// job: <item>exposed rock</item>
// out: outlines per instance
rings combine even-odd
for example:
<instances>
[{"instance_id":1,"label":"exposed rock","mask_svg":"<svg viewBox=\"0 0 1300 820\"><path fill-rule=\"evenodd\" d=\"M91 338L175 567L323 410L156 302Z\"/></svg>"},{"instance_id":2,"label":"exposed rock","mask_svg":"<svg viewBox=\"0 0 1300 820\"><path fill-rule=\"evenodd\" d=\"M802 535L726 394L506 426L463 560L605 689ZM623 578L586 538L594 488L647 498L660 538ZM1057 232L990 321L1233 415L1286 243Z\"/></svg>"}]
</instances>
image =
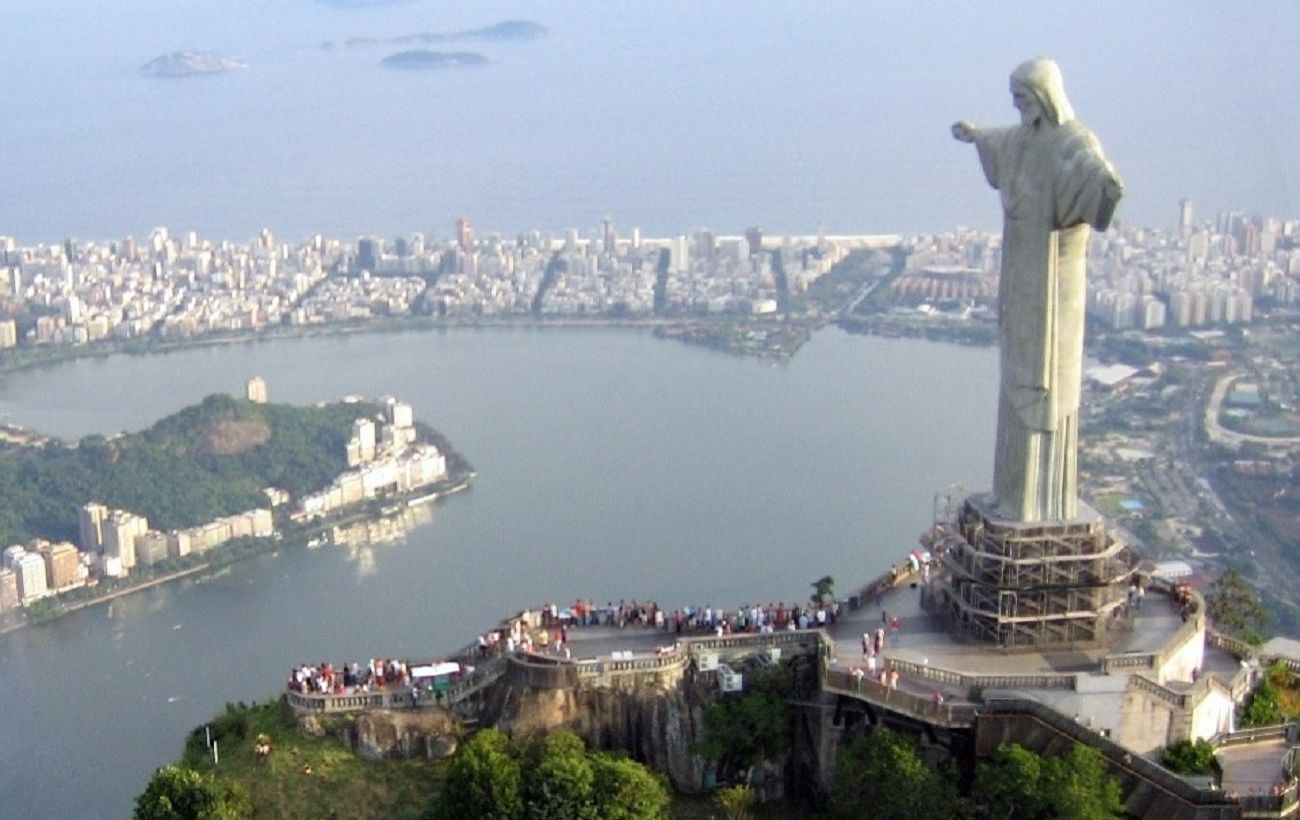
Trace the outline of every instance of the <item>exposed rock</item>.
<instances>
[{"instance_id":1,"label":"exposed rock","mask_svg":"<svg viewBox=\"0 0 1300 820\"><path fill-rule=\"evenodd\" d=\"M566 728L583 738L592 748L627 751L632 757L667 775L674 789L688 793L698 792L702 787L705 762L692 750L702 736L705 707L712 701L712 690L696 684L689 674L675 687L543 689L512 685L494 686L484 723L522 737Z\"/></svg>"},{"instance_id":2,"label":"exposed rock","mask_svg":"<svg viewBox=\"0 0 1300 820\"><path fill-rule=\"evenodd\" d=\"M218 455L230 455L242 453L266 443L271 438L271 430L267 423L260 421L238 421L228 420L216 423L205 434L203 444L206 452Z\"/></svg>"},{"instance_id":3,"label":"exposed rock","mask_svg":"<svg viewBox=\"0 0 1300 820\"><path fill-rule=\"evenodd\" d=\"M346 740L359 757L374 760L416 757L445 757L456 751L459 723L446 711L434 708L408 711L376 710L360 714L352 724L342 731Z\"/></svg>"}]
</instances>

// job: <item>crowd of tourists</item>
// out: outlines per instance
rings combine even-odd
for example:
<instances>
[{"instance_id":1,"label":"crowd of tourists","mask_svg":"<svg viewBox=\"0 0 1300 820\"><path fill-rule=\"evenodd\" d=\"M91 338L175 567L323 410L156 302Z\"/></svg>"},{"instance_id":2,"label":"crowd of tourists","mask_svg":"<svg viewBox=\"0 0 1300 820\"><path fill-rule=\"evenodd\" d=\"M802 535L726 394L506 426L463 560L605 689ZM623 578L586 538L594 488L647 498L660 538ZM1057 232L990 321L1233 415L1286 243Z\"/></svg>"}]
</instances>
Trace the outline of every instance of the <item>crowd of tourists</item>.
<instances>
[{"instance_id":1,"label":"crowd of tourists","mask_svg":"<svg viewBox=\"0 0 1300 820\"><path fill-rule=\"evenodd\" d=\"M601 626L653 628L678 634L726 634L767 632L825 627L834 624L839 612L838 603L789 605L783 603L743 604L734 609L708 606L689 606L668 611L652 601L644 602L621 600L616 604L611 601L600 607L589 600L577 600L565 611L558 610L554 603L544 608L544 625L559 623L582 627Z\"/></svg>"},{"instance_id":2,"label":"crowd of tourists","mask_svg":"<svg viewBox=\"0 0 1300 820\"><path fill-rule=\"evenodd\" d=\"M410 685L410 674L407 662L381 658L372 658L365 667L353 662L336 666L330 663L322 663L315 665L304 664L291 670L288 683L288 690L306 694L343 694L366 693L383 690L387 687L400 687Z\"/></svg>"}]
</instances>

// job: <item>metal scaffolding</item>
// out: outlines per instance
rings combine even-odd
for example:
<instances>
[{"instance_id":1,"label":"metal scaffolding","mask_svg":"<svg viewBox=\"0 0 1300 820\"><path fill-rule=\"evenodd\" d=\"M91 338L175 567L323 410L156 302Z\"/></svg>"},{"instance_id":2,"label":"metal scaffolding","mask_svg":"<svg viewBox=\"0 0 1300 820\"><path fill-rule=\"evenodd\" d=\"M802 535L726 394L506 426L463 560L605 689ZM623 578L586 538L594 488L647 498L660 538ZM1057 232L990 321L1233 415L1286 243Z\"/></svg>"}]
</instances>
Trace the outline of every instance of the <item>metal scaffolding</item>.
<instances>
[{"instance_id":1,"label":"metal scaffolding","mask_svg":"<svg viewBox=\"0 0 1300 820\"><path fill-rule=\"evenodd\" d=\"M937 525L928 540L944 550L944 570L931 601L942 610L956 634L1010 649L1100 645L1117 624L1137 565L1137 555L1090 509L1079 519L1062 522L1020 522L997 518L987 497L972 496L965 501L953 521Z\"/></svg>"}]
</instances>

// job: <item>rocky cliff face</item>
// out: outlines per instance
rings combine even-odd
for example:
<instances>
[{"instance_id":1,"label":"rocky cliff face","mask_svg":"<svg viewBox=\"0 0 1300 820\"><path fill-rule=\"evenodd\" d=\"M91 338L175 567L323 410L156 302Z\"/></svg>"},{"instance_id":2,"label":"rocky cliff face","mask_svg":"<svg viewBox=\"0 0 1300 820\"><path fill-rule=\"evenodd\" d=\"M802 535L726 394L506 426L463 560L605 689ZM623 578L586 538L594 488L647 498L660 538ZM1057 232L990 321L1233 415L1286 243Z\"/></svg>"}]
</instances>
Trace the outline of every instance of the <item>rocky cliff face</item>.
<instances>
[{"instance_id":1,"label":"rocky cliff face","mask_svg":"<svg viewBox=\"0 0 1300 820\"><path fill-rule=\"evenodd\" d=\"M704 710L712 698L712 690L695 683L689 673L675 685L634 686L603 688L536 688L503 682L494 688L485 705L483 725L493 725L515 736L526 736L564 729L574 732L594 748L625 751L632 757L667 775L674 789L688 793L701 790L705 762L693 753L693 748L702 735Z\"/></svg>"},{"instance_id":2,"label":"rocky cliff face","mask_svg":"<svg viewBox=\"0 0 1300 820\"><path fill-rule=\"evenodd\" d=\"M311 714L299 720L300 728L306 733L321 736L333 733L358 756L372 760L382 760L415 757L444 758L455 752L462 731L457 720L442 709L433 708L416 711L373 710L347 718L322 718Z\"/></svg>"}]
</instances>

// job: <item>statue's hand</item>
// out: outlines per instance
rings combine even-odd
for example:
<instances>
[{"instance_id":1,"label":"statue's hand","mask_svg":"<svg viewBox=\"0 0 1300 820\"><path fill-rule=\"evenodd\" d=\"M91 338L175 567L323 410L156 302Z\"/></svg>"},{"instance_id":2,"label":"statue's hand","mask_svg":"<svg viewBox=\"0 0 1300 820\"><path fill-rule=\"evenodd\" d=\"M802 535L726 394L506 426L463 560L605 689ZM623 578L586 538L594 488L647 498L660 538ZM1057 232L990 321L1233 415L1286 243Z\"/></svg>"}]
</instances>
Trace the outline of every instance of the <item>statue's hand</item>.
<instances>
[{"instance_id":1,"label":"statue's hand","mask_svg":"<svg viewBox=\"0 0 1300 820\"><path fill-rule=\"evenodd\" d=\"M953 137L961 142L968 143L974 142L978 129L971 123L963 120L953 124L951 129Z\"/></svg>"},{"instance_id":2,"label":"statue's hand","mask_svg":"<svg viewBox=\"0 0 1300 820\"><path fill-rule=\"evenodd\" d=\"M1107 199L1113 202L1117 201L1122 197L1123 191L1123 183L1116 174L1110 173L1104 185L1104 194Z\"/></svg>"}]
</instances>

